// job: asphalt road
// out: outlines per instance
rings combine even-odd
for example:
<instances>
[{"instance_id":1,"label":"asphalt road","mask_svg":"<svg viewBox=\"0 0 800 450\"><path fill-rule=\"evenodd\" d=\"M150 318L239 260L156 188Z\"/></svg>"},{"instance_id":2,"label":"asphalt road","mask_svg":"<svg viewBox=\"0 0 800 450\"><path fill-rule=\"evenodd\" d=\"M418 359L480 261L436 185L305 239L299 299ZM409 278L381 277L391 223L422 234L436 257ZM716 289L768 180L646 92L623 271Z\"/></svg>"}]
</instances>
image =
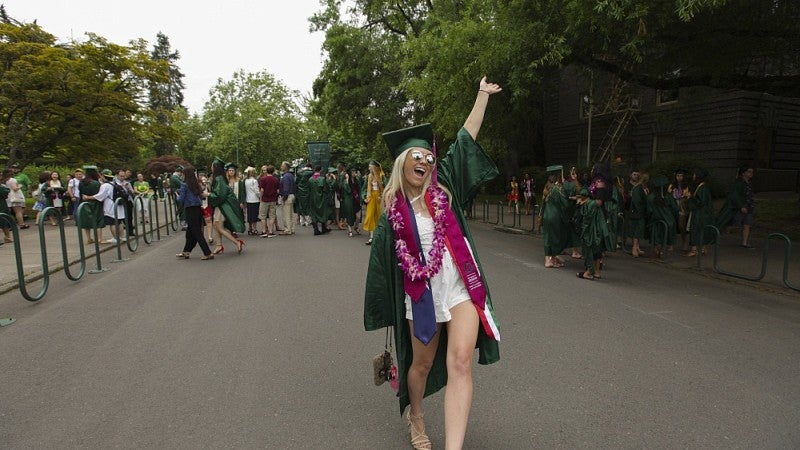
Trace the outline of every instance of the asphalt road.
<instances>
[{"instance_id":1,"label":"asphalt road","mask_svg":"<svg viewBox=\"0 0 800 450\"><path fill-rule=\"evenodd\" d=\"M315 238L306 227L298 235L271 239L249 238L242 256L231 248L211 262L200 261L197 249L190 260L174 260L183 240L176 236L138 251L130 260L74 283L55 275L46 298L29 304L16 292L0 295L0 317L13 316L17 322L0 330L0 448L190 448L409 449L393 390L372 385L370 359L383 348L384 333L362 331L363 284L368 251L361 236L349 240L342 231ZM609 257L602 282L576 279L579 261L558 270L542 268L540 239L496 232L477 222L473 229L501 325L501 362L475 368L475 397L465 449L580 448L798 448L800 440L800 295L769 291L639 261L620 255ZM442 393L426 399L427 427L436 449L443 446Z\"/></svg>"}]
</instances>

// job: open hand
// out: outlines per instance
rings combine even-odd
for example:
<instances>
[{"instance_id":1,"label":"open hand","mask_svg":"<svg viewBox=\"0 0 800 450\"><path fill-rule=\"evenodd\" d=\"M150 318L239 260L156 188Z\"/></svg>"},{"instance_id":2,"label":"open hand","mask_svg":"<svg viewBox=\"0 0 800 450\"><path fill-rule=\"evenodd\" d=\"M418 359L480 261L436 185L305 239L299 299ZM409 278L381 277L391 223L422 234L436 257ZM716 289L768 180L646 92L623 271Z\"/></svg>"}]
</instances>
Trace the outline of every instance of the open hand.
<instances>
[{"instance_id":1,"label":"open hand","mask_svg":"<svg viewBox=\"0 0 800 450\"><path fill-rule=\"evenodd\" d=\"M502 91L502 89L499 85L495 83L491 83L487 82L487 78L485 75L481 80L479 90L486 92L491 95Z\"/></svg>"}]
</instances>

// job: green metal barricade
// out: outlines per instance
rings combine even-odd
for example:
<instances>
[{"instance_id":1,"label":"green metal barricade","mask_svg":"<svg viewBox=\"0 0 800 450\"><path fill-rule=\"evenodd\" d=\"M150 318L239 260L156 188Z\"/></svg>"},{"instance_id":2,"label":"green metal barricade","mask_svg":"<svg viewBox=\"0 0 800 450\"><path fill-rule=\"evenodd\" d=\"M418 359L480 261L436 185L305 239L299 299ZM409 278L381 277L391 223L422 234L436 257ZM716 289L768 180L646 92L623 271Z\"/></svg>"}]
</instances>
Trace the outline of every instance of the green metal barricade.
<instances>
[{"instance_id":1,"label":"green metal barricade","mask_svg":"<svg viewBox=\"0 0 800 450\"><path fill-rule=\"evenodd\" d=\"M107 268L103 268L100 256L100 251L97 227L96 225L96 221L92 221L92 233L94 243L96 266L87 272L91 274L101 273L110 270ZM88 201L82 201L79 205L75 215L76 224L78 231L79 246L83 249L83 239L82 230L79 225L82 221L82 218L87 214L88 208L92 200Z\"/></svg>"},{"instance_id":2,"label":"green metal barricade","mask_svg":"<svg viewBox=\"0 0 800 450\"><path fill-rule=\"evenodd\" d=\"M5 213L0 213L0 228L9 228L14 236L13 241L15 252L17 256L17 264L19 268L21 265L21 258L18 256L21 254L19 240L19 230L15 218L9 214ZM0 319L0 327L2 327L10 325L16 321L13 317L4 317Z\"/></svg>"},{"instance_id":3,"label":"green metal barricade","mask_svg":"<svg viewBox=\"0 0 800 450\"><path fill-rule=\"evenodd\" d=\"M794 291L800 291L799 287L793 285L788 279L791 253L792 246L790 238L784 234L780 233L772 233L767 236L762 254L761 269L758 275L752 276L733 272L721 269L719 263L719 230L712 226L707 226L706 228L711 227L716 230L717 239L713 246L714 255L713 258L713 267L715 272L728 276L749 281L760 281L765 277L768 263L770 241L774 238L782 239L785 243L784 250L784 257L782 279L783 284Z\"/></svg>"}]
</instances>

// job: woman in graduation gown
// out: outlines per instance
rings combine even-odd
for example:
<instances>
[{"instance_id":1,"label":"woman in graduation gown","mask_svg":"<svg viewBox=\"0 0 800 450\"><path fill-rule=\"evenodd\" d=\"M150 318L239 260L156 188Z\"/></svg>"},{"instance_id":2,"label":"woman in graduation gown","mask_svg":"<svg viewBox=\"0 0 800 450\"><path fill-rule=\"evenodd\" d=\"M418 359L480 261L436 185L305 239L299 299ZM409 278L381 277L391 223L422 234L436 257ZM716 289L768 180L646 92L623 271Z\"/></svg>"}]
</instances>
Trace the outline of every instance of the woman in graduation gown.
<instances>
[{"instance_id":1,"label":"woman in graduation gown","mask_svg":"<svg viewBox=\"0 0 800 450\"><path fill-rule=\"evenodd\" d=\"M696 168L693 175L694 189L686 193L689 213L688 227L691 249L685 256L690 257L696 256L699 250L704 255L708 254L705 246L714 242L713 231L705 231L705 227L713 224L712 196L706 182L708 171L702 168Z\"/></svg>"},{"instance_id":2,"label":"woman in graduation gown","mask_svg":"<svg viewBox=\"0 0 800 450\"><path fill-rule=\"evenodd\" d=\"M216 157L212 164L212 184L208 199L209 204L214 208L213 217L213 225L215 230L220 238L213 254L220 254L224 252L224 247L222 243L222 237L226 238L236 246L238 254L242 251L245 242L233 236L232 232L241 233L245 231L243 212L238 198L231 188L226 177L225 163Z\"/></svg>"},{"instance_id":3,"label":"woman in graduation gown","mask_svg":"<svg viewBox=\"0 0 800 450\"><path fill-rule=\"evenodd\" d=\"M590 196L590 189L582 188L576 197L577 210L575 216L575 224L579 232L581 248L585 264L585 271L576 273L578 278L593 280L601 278L601 263L604 250L611 246L611 235L608 229L603 204L606 197L608 188L603 180L602 185L592 185L594 193Z\"/></svg>"},{"instance_id":4,"label":"woman in graduation gown","mask_svg":"<svg viewBox=\"0 0 800 450\"><path fill-rule=\"evenodd\" d=\"M341 194L341 203L340 210L341 216L347 224L348 236L352 238L354 232L360 235L356 221L357 214L360 210L360 199L361 187L358 179L355 175L355 171L351 170L348 174L347 170L339 175L338 182Z\"/></svg>"},{"instance_id":5,"label":"woman in graduation gown","mask_svg":"<svg viewBox=\"0 0 800 450\"><path fill-rule=\"evenodd\" d=\"M651 183L652 190L647 198L647 210L652 236L651 241L654 247L653 254L654 258L660 259L666 246L667 250L674 245L676 235L678 215L678 203L675 202L668 188L669 180L664 176L658 176Z\"/></svg>"},{"instance_id":6,"label":"woman in graduation gown","mask_svg":"<svg viewBox=\"0 0 800 450\"><path fill-rule=\"evenodd\" d=\"M497 176L497 168L475 140L482 123L489 96L502 90L484 77L481 81L473 109L444 159L436 161L432 130L428 124L384 134L384 139L395 158L394 167L383 197L384 210L374 234L366 283L364 321L367 331L394 326L397 356L400 410L410 407L406 420L413 447L419 449L431 448L423 420L422 399L447 385L444 399L446 448L462 448L466 431L473 391L471 370L475 347L479 350L478 364L491 364L499 359L499 332L492 312L490 296L463 212L465 201L472 198L482 184Z\"/></svg>"},{"instance_id":7,"label":"woman in graduation gown","mask_svg":"<svg viewBox=\"0 0 800 450\"><path fill-rule=\"evenodd\" d=\"M632 186L631 193L630 212L629 217L630 227L630 231L632 239L632 248L631 252L633 257L638 257L644 255L640 247L640 240L644 239L646 234L646 216L647 196L649 193L648 185L649 177L648 173L642 173L640 181Z\"/></svg>"},{"instance_id":8,"label":"woman in graduation gown","mask_svg":"<svg viewBox=\"0 0 800 450\"><path fill-rule=\"evenodd\" d=\"M102 202L94 200L89 200L78 218L78 224L84 231L86 243L95 243L89 232L95 227L97 228L98 242L103 242L103 229L105 225ZM93 196L99 193L101 185L100 181L101 177L96 166L84 166L83 168L85 175L79 186L79 192L81 196Z\"/></svg>"},{"instance_id":9,"label":"woman in graduation gown","mask_svg":"<svg viewBox=\"0 0 800 450\"><path fill-rule=\"evenodd\" d=\"M565 214L569 201L563 189L560 172L563 166L548 166L547 170L550 174L546 185L543 191L543 205L541 211L541 218L545 258L544 264L546 268L560 268L564 265L557 257L566 247L571 235L570 220Z\"/></svg>"}]
</instances>

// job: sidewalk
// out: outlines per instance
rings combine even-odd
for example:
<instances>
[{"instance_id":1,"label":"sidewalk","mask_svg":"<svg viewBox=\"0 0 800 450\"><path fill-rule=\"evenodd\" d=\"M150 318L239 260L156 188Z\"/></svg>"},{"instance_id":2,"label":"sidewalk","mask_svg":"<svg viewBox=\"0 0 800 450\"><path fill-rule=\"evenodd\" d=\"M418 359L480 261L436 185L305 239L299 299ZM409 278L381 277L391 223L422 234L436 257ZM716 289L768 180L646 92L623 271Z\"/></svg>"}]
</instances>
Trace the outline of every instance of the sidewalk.
<instances>
[{"instance_id":1,"label":"sidewalk","mask_svg":"<svg viewBox=\"0 0 800 450\"><path fill-rule=\"evenodd\" d=\"M800 296L800 292L794 291L783 283L786 241L778 237L774 237L768 242L769 247L766 257L764 251L767 235L780 230L770 230L772 224L765 224L761 222L751 236L749 243L754 249L741 248L741 228L732 228L721 233L715 271L714 247L709 245L709 255L701 257L699 269L697 257L686 258L680 250L680 235L676 239L675 251L665 253L661 261L651 258L652 248L645 239L642 247L647 256L638 258L637 262L644 264L659 264L691 274L706 276L742 283L759 288ZM541 252L542 245L540 232L533 233L535 216L522 214L515 217L507 203L503 202L502 213L499 219L497 201L489 205L488 222L482 222L484 204L476 204L473 222L486 224L496 230L531 235L537 252ZM788 259L789 263L786 278L793 287L800 289L800 242L792 241ZM630 254L630 239L628 239L627 246L609 255L609 264L613 264L613 259L620 258L634 259ZM740 278L757 278L761 273L764 260L766 260L766 272L760 282ZM775 193L772 197L796 199L798 194ZM719 272L726 272L737 276L727 275Z\"/></svg>"},{"instance_id":2,"label":"sidewalk","mask_svg":"<svg viewBox=\"0 0 800 450\"><path fill-rule=\"evenodd\" d=\"M41 287L41 282L36 282L43 277L43 263L39 227L32 221L25 221L31 228L19 230L19 250L21 254L23 271L26 282L34 284L27 289L29 294L35 295ZM43 226L44 230L47 264L51 277L66 277L62 269L64 265L60 232L60 227L51 225L48 219ZM16 252L16 243L6 243L0 246L0 295L19 288ZM66 243L67 255L70 266L80 261L80 253L78 232L82 232L73 220L64 221L64 236ZM111 261L117 259L117 246L108 244L99 244L102 268L113 268ZM95 243L87 244L84 238L83 246L86 260L86 273L97 267ZM122 259L128 258L132 253L124 241L120 247ZM161 225L160 232L162 241L166 236L165 225ZM76 265L70 268L73 275L77 275L80 266ZM103 233L103 239L112 237L107 227ZM184 232L169 230L171 237ZM146 245L142 237L139 237L139 248ZM153 243L158 242L154 226L153 231ZM110 251L113 253L102 256ZM16 239L12 233L12 239Z\"/></svg>"}]
</instances>

